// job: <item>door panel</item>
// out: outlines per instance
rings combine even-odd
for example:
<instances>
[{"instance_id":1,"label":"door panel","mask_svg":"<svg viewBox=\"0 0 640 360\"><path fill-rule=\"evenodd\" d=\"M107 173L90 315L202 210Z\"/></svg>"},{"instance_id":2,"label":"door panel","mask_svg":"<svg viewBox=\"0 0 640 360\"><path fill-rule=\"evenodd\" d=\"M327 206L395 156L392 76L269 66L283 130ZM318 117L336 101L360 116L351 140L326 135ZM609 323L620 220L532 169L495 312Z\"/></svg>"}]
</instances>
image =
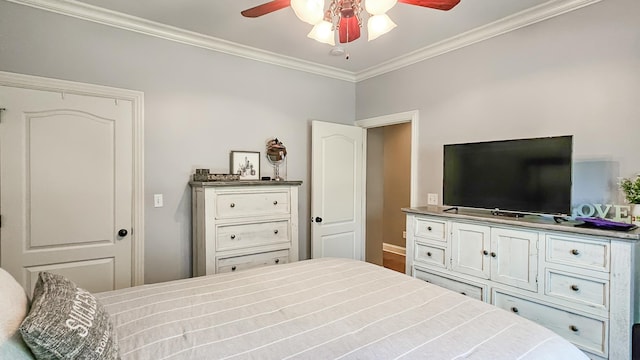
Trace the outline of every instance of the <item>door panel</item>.
<instances>
[{"instance_id":1,"label":"door panel","mask_svg":"<svg viewBox=\"0 0 640 360\"><path fill-rule=\"evenodd\" d=\"M34 276L43 269L66 275L80 286L97 292L132 286L132 244L131 239L133 179L132 106L131 101L4 86L0 86L0 102L5 109L0 126L0 207L3 221L0 230L0 265L20 281L26 289L31 289ZM121 237L117 235L119 229L127 229L128 235Z\"/></svg>"},{"instance_id":2,"label":"door panel","mask_svg":"<svg viewBox=\"0 0 640 360\"><path fill-rule=\"evenodd\" d=\"M453 223L452 228L452 270L486 279L490 279L490 250L491 244L489 227L469 224Z\"/></svg>"},{"instance_id":3,"label":"door panel","mask_svg":"<svg viewBox=\"0 0 640 360\"><path fill-rule=\"evenodd\" d=\"M533 291L537 290L538 249L537 251L538 234L534 232L524 231L519 231L507 229L493 228L491 234L491 245L492 251L497 254L491 261L491 279L495 281Z\"/></svg>"},{"instance_id":4,"label":"door panel","mask_svg":"<svg viewBox=\"0 0 640 360\"><path fill-rule=\"evenodd\" d=\"M322 247L323 245L322 253L323 257L340 257L357 259L356 248L356 240L354 237L355 232L346 232L348 233L327 235L323 236L322 241Z\"/></svg>"},{"instance_id":5,"label":"door panel","mask_svg":"<svg viewBox=\"0 0 640 360\"><path fill-rule=\"evenodd\" d=\"M31 294L36 284L39 272L43 271L54 272L73 280L77 284L83 288L91 292L101 292L104 284L111 284L115 282L114 276L115 264L114 258L106 258L102 259L81 261L66 263L27 267L24 269L27 282L26 287Z\"/></svg>"},{"instance_id":6,"label":"door panel","mask_svg":"<svg viewBox=\"0 0 640 360\"><path fill-rule=\"evenodd\" d=\"M356 162L358 140L341 134L325 136L322 140L323 163L322 202L323 225L335 225L341 223L354 222L357 216L355 212L357 205L355 202L356 178L360 175L356 170L358 165Z\"/></svg>"},{"instance_id":7,"label":"door panel","mask_svg":"<svg viewBox=\"0 0 640 360\"><path fill-rule=\"evenodd\" d=\"M114 121L95 117L82 112L66 111L64 112L42 112L26 114L26 125L27 177L26 196L28 200L28 226L30 230L28 249L33 249L38 247L114 241L114 168ZM69 200L81 198L81 203ZM55 191L51 190L55 183Z\"/></svg>"},{"instance_id":8,"label":"door panel","mask_svg":"<svg viewBox=\"0 0 640 360\"><path fill-rule=\"evenodd\" d=\"M364 260L364 247L362 215L363 188L363 156L364 130L359 127L316 121L312 121L312 179L311 212L313 224L311 228L312 238L312 258L329 256L350 258Z\"/></svg>"}]
</instances>

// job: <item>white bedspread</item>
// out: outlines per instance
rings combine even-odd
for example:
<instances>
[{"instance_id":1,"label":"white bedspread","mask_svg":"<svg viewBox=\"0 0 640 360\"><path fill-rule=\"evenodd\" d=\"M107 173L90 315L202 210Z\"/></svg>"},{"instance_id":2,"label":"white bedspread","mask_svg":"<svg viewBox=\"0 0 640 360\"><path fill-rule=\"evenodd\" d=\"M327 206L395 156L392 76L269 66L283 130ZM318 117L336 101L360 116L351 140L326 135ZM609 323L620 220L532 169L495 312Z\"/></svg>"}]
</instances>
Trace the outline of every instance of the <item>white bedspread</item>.
<instances>
[{"instance_id":1,"label":"white bedspread","mask_svg":"<svg viewBox=\"0 0 640 360\"><path fill-rule=\"evenodd\" d=\"M112 316L117 327L122 359L440 359L586 359L585 355L561 337L536 324L493 306L381 267L363 262L343 259L325 258L268 267L144 286L97 294Z\"/></svg>"}]
</instances>

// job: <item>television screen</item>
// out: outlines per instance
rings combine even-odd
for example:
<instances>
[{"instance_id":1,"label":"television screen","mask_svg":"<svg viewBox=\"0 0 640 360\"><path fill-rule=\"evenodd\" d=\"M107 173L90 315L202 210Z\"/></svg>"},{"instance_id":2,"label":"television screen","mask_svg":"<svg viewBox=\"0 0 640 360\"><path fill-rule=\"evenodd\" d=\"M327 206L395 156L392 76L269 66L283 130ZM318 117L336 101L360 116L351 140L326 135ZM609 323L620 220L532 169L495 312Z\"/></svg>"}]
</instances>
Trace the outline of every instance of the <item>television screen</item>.
<instances>
[{"instance_id":1,"label":"television screen","mask_svg":"<svg viewBox=\"0 0 640 360\"><path fill-rule=\"evenodd\" d=\"M457 144L444 145L443 203L448 206L478 208L520 213L570 214L572 177L572 136L553 137Z\"/></svg>"}]
</instances>

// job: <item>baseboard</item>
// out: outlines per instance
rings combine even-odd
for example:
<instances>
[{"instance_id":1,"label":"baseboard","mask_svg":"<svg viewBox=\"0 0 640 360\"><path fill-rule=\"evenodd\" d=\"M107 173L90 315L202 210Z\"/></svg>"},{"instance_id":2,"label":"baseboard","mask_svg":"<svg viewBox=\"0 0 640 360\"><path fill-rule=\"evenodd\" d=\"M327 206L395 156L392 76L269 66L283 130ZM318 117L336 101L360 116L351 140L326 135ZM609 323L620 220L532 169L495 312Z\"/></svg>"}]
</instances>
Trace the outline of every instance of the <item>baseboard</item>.
<instances>
[{"instance_id":1,"label":"baseboard","mask_svg":"<svg viewBox=\"0 0 640 360\"><path fill-rule=\"evenodd\" d=\"M383 252L388 252L403 256L406 256L406 248L400 246L387 243L383 243L382 246Z\"/></svg>"}]
</instances>

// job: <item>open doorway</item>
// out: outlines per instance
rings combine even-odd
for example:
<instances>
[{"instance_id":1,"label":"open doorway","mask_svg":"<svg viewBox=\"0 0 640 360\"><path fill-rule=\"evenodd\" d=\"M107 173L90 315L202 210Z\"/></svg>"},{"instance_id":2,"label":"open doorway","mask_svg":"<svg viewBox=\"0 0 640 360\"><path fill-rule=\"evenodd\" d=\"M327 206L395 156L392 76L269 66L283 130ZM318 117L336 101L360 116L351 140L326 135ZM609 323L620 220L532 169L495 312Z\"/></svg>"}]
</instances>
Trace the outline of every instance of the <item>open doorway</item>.
<instances>
[{"instance_id":1,"label":"open doorway","mask_svg":"<svg viewBox=\"0 0 640 360\"><path fill-rule=\"evenodd\" d=\"M405 215L400 209L410 205L411 147L411 129L410 122L367 129L367 153L366 222L366 261L404 272L405 263L404 259L405 239Z\"/></svg>"},{"instance_id":2,"label":"open doorway","mask_svg":"<svg viewBox=\"0 0 640 360\"><path fill-rule=\"evenodd\" d=\"M405 273L405 229L406 217L401 208L415 205L416 192L417 142L417 131L418 111L414 111L358 121L357 124L366 129L366 184L365 195L366 201L365 214L365 261L387 267Z\"/></svg>"}]
</instances>

